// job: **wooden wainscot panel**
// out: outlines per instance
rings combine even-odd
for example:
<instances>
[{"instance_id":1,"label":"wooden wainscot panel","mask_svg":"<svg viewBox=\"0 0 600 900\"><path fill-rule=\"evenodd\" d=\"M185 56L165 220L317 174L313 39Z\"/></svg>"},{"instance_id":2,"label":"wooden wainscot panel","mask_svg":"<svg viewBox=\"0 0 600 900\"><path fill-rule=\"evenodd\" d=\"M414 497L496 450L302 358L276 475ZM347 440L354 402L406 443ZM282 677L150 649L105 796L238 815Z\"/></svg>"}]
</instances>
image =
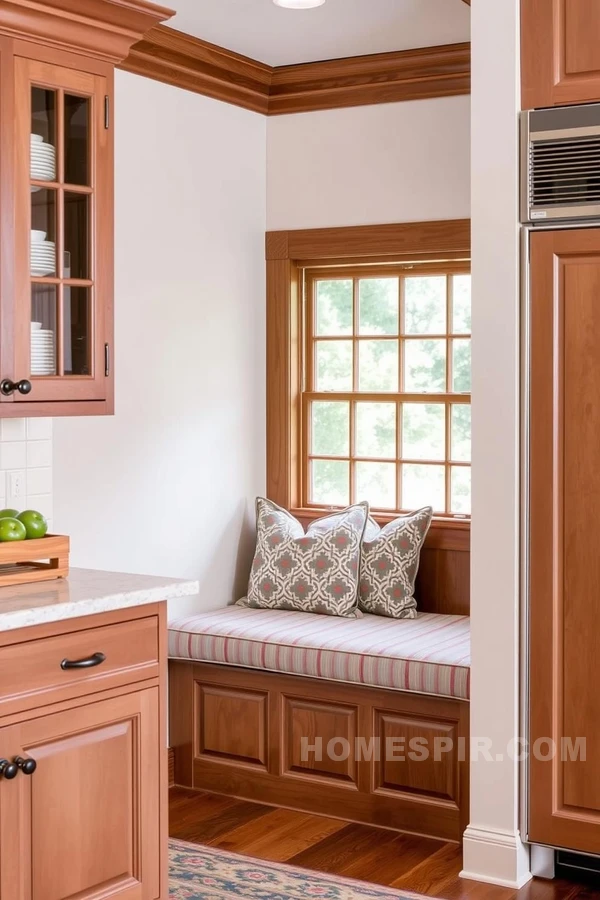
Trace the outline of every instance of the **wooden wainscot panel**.
<instances>
[{"instance_id":1,"label":"wooden wainscot panel","mask_svg":"<svg viewBox=\"0 0 600 900\"><path fill-rule=\"evenodd\" d=\"M374 791L411 793L456 802L458 797L457 744L457 723L431 720L397 713L393 711L375 709L374 714L375 725L374 734L378 741L379 752L374 769Z\"/></svg>"},{"instance_id":2,"label":"wooden wainscot panel","mask_svg":"<svg viewBox=\"0 0 600 900\"><path fill-rule=\"evenodd\" d=\"M238 764L246 764L265 767L267 758L268 696L266 692L251 691L233 687L219 686L195 683L196 706L197 738L196 757L216 757L224 761L230 760Z\"/></svg>"},{"instance_id":3,"label":"wooden wainscot panel","mask_svg":"<svg viewBox=\"0 0 600 900\"><path fill-rule=\"evenodd\" d=\"M322 778L357 786L357 765L355 755L355 742L358 731L358 707L323 702L291 696L283 696L282 748L283 770L285 774L293 773L313 780Z\"/></svg>"},{"instance_id":4,"label":"wooden wainscot panel","mask_svg":"<svg viewBox=\"0 0 600 900\"><path fill-rule=\"evenodd\" d=\"M170 735L175 754L176 784L258 802L291 808L459 842L468 821L468 770L469 706L467 702L228 666L170 660ZM429 740L451 736L458 740L441 761L414 762L404 768L397 761L383 757L383 769L375 771L376 755L372 752L375 723L382 736L422 736ZM325 754L330 738L344 738L351 744L349 758L339 760ZM321 759L302 760L302 736L314 744L319 736L325 748ZM464 758L457 753L463 743ZM353 738L358 737L358 752ZM335 755L342 755L340 745Z\"/></svg>"}]
</instances>

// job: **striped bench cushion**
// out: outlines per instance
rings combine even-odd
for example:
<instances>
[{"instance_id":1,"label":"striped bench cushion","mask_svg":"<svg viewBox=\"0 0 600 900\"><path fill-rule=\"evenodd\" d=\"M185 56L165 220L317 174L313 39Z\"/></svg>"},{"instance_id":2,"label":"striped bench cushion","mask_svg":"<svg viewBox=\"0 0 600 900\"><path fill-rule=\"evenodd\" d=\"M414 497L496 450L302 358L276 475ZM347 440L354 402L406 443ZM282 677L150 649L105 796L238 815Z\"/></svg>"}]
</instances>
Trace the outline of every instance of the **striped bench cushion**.
<instances>
[{"instance_id":1,"label":"striped bench cushion","mask_svg":"<svg viewBox=\"0 0 600 900\"><path fill-rule=\"evenodd\" d=\"M421 613L414 619L393 619L366 614L362 619L353 620L315 615L309 613L228 607L169 622L169 656L173 658L248 667L331 680L464 699L469 698L470 633L468 617Z\"/></svg>"}]
</instances>

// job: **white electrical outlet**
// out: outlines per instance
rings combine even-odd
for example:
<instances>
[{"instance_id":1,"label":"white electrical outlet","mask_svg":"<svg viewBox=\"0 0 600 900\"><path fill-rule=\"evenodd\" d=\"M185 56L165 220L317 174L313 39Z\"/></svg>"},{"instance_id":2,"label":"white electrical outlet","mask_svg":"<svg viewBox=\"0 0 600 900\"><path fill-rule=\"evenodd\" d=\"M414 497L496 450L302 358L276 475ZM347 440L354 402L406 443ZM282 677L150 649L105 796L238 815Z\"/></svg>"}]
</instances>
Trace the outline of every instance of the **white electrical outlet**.
<instances>
[{"instance_id":1,"label":"white electrical outlet","mask_svg":"<svg viewBox=\"0 0 600 900\"><path fill-rule=\"evenodd\" d=\"M20 508L23 504L25 497L25 484L26 474L24 470L7 471L6 496L6 504L7 508Z\"/></svg>"}]
</instances>

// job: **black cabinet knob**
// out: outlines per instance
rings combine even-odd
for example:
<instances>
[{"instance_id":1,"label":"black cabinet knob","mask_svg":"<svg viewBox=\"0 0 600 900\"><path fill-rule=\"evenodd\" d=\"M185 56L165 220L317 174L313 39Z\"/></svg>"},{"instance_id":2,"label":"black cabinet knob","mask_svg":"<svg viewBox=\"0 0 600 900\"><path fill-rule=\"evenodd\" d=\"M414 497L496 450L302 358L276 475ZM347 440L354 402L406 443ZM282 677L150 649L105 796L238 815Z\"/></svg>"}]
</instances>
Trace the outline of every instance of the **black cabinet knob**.
<instances>
[{"instance_id":1,"label":"black cabinet knob","mask_svg":"<svg viewBox=\"0 0 600 900\"><path fill-rule=\"evenodd\" d=\"M1 776L8 780L14 779L18 773L19 769L15 762L10 762L6 759L0 759L0 776Z\"/></svg>"},{"instance_id":2,"label":"black cabinet knob","mask_svg":"<svg viewBox=\"0 0 600 900\"><path fill-rule=\"evenodd\" d=\"M30 758L14 757L13 763L26 775L32 775L35 771L37 767L37 763L34 759Z\"/></svg>"},{"instance_id":3,"label":"black cabinet knob","mask_svg":"<svg viewBox=\"0 0 600 900\"><path fill-rule=\"evenodd\" d=\"M15 390L24 395L29 394L32 389L32 385L30 381L26 379L23 379L17 382L14 382L9 379L4 379L0 384L0 391L6 396L11 395Z\"/></svg>"}]
</instances>

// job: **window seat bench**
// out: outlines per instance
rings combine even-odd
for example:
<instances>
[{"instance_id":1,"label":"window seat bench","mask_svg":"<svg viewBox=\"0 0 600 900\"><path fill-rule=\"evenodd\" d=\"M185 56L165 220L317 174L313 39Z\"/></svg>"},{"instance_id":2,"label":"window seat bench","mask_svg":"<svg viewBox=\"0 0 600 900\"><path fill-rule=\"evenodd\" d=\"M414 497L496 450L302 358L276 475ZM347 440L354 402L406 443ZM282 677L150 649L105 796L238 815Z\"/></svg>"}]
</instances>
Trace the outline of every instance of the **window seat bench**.
<instances>
[{"instance_id":1,"label":"window seat bench","mask_svg":"<svg viewBox=\"0 0 600 900\"><path fill-rule=\"evenodd\" d=\"M171 622L169 632L169 656L174 659L238 666L287 674L468 700L470 663L470 619L466 616L420 613L416 619L393 619L366 614L360 619L346 619L299 612L251 609L231 606Z\"/></svg>"},{"instance_id":2,"label":"window seat bench","mask_svg":"<svg viewBox=\"0 0 600 900\"><path fill-rule=\"evenodd\" d=\"M468 821L469 655L469 616L421 612L416 619L396 620L367 614L362 619L344 619L298 612L247 609L234 606L171 621L169 633L170 679L170 735L175 754L175 783L190 788L458 841Z\"/></svg>"}]
</instances>

